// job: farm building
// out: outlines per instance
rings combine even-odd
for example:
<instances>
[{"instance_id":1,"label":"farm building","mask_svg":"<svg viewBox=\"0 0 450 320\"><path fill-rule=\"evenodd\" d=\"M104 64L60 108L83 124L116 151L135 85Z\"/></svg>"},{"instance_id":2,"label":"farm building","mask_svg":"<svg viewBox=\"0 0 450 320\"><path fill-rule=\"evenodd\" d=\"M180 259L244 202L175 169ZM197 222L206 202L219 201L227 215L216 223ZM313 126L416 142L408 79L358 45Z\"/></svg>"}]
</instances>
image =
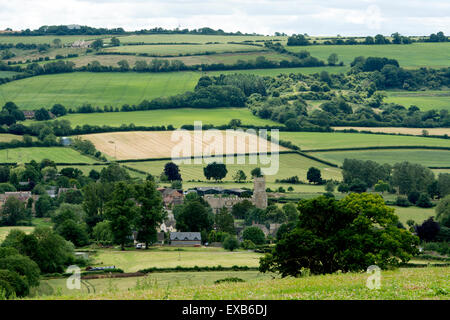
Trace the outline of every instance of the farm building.
<instances>
[{"instance_id":1,"label":"farm building","mask_svg":"<svg viewBox=\"0 0 450 320\"><path fill-rule=\"evenodd\" d=\"M163 199L164 204L166 208L172 207L174 205L178 205L183 203L183 199L184 197L182 191L177 190L170 188L158 188L158 191L160 191Z\"/></svg>"},{"instance_id":2,"label":"farm building","mask_svg":"<svg viewBox=\"0 0 450 320\"><path fill-rule=\"evenodd\" d=\"M201 245L201 236L200 232L174 232L170 233L170 245L173 246L188 246Z\"/></svg>"}]
</instances>

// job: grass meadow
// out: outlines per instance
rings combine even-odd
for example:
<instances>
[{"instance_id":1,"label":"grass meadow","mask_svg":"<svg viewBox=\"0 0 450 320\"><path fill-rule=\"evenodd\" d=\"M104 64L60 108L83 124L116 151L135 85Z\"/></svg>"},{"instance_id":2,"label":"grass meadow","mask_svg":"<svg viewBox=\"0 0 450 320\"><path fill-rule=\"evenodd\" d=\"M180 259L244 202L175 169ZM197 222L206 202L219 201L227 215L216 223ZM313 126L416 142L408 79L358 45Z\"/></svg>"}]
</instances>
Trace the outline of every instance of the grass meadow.
<instances>
[{"instance_id":1,"label":"grass meadow","mask_svg":"<svg viewBox=\"0 0 450 320\"><path fill-rule=\"evenodd\" d=\"M450 267L429 267L425 268L402 268L395 270L381 272L381 288L377 290L371 290L366 287L368 273L342 273L294 278L276 279L278 278L262 279L240 283L229 283L217 285L199 283L190 285L174 286L157 286L150 280L148 286L141 289L124 290L114 289L114 281L110 287L114 290L108 290L98 293L80 295L79 293L61 293L52 296L36 297L42 299L132 299L153 300L169 299L186 300L264 300L268 299L291 300L325 300L329 299L338 300L404 300L419 299L430 300L449 299L450 284L448 277ZM239 273L235 275L239 277Z\"/></svg>"},{"instance_id":2,"label":"grass meadow","mask_svg":"<svg viewBox=\"0 0 450 320\"><path fill-rule=\"evenodd\" d=\"M381 132L388 133L404 134L413 135L417 135L422 136L425 129L429 135L444 135L446 134L450 136L450 128L417 128L395 127L333 127L334 130L349 130L351 129L359 131Z\"/></svg>"},{"instance_id":3,"label":"grass meadow","mask_svg":"<svg viewBox=\"0 0 450 320\"><path fill-rule=\"evenodd\" d=\"M312 56L325 60L328 58L331 53L335 53L339 56L339 61L343 61L348 66L356 56L363 56L384 57L397 59L401 67L417 68L422 67L445 67L450 66L450 43L446 43L415 43L408 45L326 45L286 47L289 50L296 52L306 50L310 52Z\"/></svg>"},{"instance_id":4,"label":"grass meadow","mask_svg":"<svg viewBox=\"0 0 450 320\"><path fill-rule=\"evenodd\" d=\"M27 147L25 148L20 148L4 149L0 150L0 163L10 163L14 162L21 163L27 163L33 160L39 162L45 159L49 159L54 161L58 163L93 163L97 161L89 157L83 155L73 149L66 147Z\"/></svg>"},{"instance_id":5,"label":"grass meadow","mask_svg":"<svg viewBox=\"0 0 450 320\"><path fill-rule=\"evenodd\" d=\"M203 124L224 125L229 123L231 119L240 119L243 125L268 126L278 126L279 123L266 119L259 118L253 115L249 109L245 108L222 108L206 109L180 108L180 109L125 112L94 113L88 114L69 114L58 119L65 119L70 121L73 126L88 124L100 126L106 125L111 126L119 126L123 124L129 124L133 123L137 126L153 126L172 125L177 128L183 125L194 125L194 121L202 121Z\"/></svg>"},{"instance_id":6,"label":"grass meadow","mask_svg":"<svg viewBox=\"0 0 450 320\"><path fill-rule=\"evenodd\" d=\"M304 150L331 149L348 148L392 146L429 146L450 147L450 140L435 138L418 137L412 136L389 135L354 133L348 133L334 132L330 133L316 132L280 132L280 139L293 142L292 143Z\"/></svg>"},{"instance_id":7,"label":"grass meadow","mask_svg":"<svg viewBox=\"0 0 450 320\"><path fill-rule=\"evenodd\" d=\"M0 134L0 142L10 142L14 140L22 141L23 140L23 136L19 135L9 134ZM37 140L37 138L36 137L32 137L33 140Z\"/></svg>"},{"instance_id":8,"label":"grass meadow","mask_svg":"<svg viewBox=\"0 0 450 320\"><path fill-rule=\"evenodd\" d=\"M419 107L423 111L427 111L433 109L439 110L444 109L450 111L450 91L448 90L440 91L442 90L428 90L426 91L409 92L407 91L390 91L386 92L388 97L383 101L390 103L396 103L404 106L408 108L413 105Z\"/></svg>"},{"instance_id":9,"label":"grass meadow","mask_svg":"<svg viewBox=\"0 0 450 320\"><path fill-rule=\"evenodd\" d=\"M351 151L322 152L314 153L313 155L321 159L327 160L341 165L345 159L371 160L380 163L385 163L394 164L401 161L407 161L420 164L424 166L433 167L446 167L450 166L450 150L437 150L415 149L395 149L391 150Z\"/></svg>"},{"instance_id":10,"label":"grass meadow","mask_svg":"<svg viewBox=\"0 0 450 320\"><path fill-rule=\"evenodd\" d=\"M55 103L60 103L67 107L76 107L86 104L103 107L104 105L113 106L121 106L125 104L138 104L146 99L150 100L157 97L174 95L193 90L200 76L200 73L188 72L164 73L99 73L78 72L72 73L39 76L11 82L0 86L0 106L9 101L14 101L22 110L34 109L41 107L51 108Z\"/></svg>"}]
</instances>

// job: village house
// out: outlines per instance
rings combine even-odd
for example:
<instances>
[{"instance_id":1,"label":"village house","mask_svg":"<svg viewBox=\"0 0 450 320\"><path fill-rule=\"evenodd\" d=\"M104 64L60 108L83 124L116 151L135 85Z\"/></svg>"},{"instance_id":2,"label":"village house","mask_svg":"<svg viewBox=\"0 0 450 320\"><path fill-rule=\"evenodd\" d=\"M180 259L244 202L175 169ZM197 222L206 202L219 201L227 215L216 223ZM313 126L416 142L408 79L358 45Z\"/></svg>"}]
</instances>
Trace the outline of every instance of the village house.
<instances>
[{"instance_id":1,"label":"village house","mask_svg":"<svg viewBox=\"0 0 450 320\"><path fill-rule=\"evenodd\" d=\"M201 245L201 233L199 232L174 232L170 233L170 245L173 246L196 246Z\"/></svg>"},{"instance_id":2,"label":"village house","mask_svg":"<svg viewBox=\"0 0 450 320\"><path fill-rule=\"evenodd\" d=\"M184 195L183 195L182 191L170 188L158 188L158 191L160 191L163 199L164 206L167 208L171 208L175 205L178 205L183 204Z\"/></svg>"},{"instance_id":3,"label":"village house","mask_svg":"<svg viewBox=\"0 0 450 320\"><path fill-rule=\"evenodd\" d=\"M25 205L26 205L29 199L33 199L32 209L34 212L34 206L36 202L39 198L39 195L34 195L29 191L20 191L16 192L5 192L4 194L0 194L0 208L2 208L8 198L13 197L14 197L25 203Z\"/></svg>"}]
</instances>

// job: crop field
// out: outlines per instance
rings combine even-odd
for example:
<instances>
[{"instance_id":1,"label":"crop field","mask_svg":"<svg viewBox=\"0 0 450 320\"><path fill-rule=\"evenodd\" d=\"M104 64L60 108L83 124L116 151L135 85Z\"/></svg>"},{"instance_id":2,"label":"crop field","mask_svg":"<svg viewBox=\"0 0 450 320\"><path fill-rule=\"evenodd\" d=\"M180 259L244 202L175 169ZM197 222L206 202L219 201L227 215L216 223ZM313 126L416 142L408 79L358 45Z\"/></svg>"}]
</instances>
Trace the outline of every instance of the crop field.
<instances>
[{"instance_id":1,"label":"crop field","mask_svg":"<svg viewBox=\"0 0 450 320\"><path fill-rule=\"evenodd\" d=\"M5 163L10 163L14 162L21 163L27 163L33 160L39 162L45 159L49 159L55 162L60 163L91 163L96 162L91 158L83 155L73 149L66 147L28 147L24 148L20 148L4 149L0 150L0 162Z\"/></svg>"},{"instance_id":2,"label":"crop field","mask_svg":"<svg viewBox=\"0 0 450 320\"><path fill-rule=\"evenodd\" d=\"M334 130L349 130L351 129L359 131L381 132L388 133L393 133L413 135L419 135L419 136L423 135L423 130L427 131L429 135L444 135L446 134L450 136L450 128L416 128L394 127L333 127Z\"/></svg>"},{"instance_id":3,"label":"crop field","mask_svg":"<svg viewBox=\"0 0 450 320\"><path fill-rule=\"evenodd\" d=\"M395 209L395 214L399 217L399 221L407 228L407 221L410 220L414 220L416 224L420 224L427 219L432 216L435 216L435 208L422 208L413 206L407 207L406 207L390 206Z\"/></svg>"},{"instance_id":4,"label":"crop field","mask_svg":"<svg viewBox=\"0 0 450 320\"><path fill-rule=\"evenodd\" d=\"M313 153L313 155L321 159L327 160L333 163L342 164L345 159L371 160L380 163L387 163L392 164L403 161L408 161L414 163L418 163L424 166L433 167L450 167L450 150L436 150L414 149L406 150L408 149L399 149L395 150L386 150L352 151L343 151L323 152Z\"/></svg>"},{"instance_id":5,"label":"crop field","mask_svg":"<svg viewBox=\"0 0 450 320\"><path fill-rule=\"evenodd\" d=\"M232 283L216 285L202 285L196 284L177 287L166 287L162 288L150 285L147 288L123 291L117 290L107 290L107 292L80 295L79 293L71 293L42 297L42 299L131 299L154 300L168 299L185 300L211 299L224 300L263 300L267 299L292 300L324 300L328 299L337 300L402 300L421 299L428 300L449 299L450 284L448 277L450 267L430 267L426 268L402 268L395 270L381 272L381 287L378 291L366 288L367 273L346 273L312 276L297 278L271 279L261 279L257 281L250 281L243 283Z\"/></svg>"},{"instance_id":6,"label":"crop field","mask_svg":"<svg viewBox=\"0 0 450 320\"><path fill-rule=\"evenodd\" d=\"M332 149L369 147L380 146L429 146L450 147L450 140L444 139L409 136L388 135L353 133L346 133L334 132L330 133L318 132L280 132L280 140L290 141L299 147L303 150Z\"/></svg>"},{"instance_id":7,"label":"crop field","mask_svg":"<svg viewBox=\"0 0 450 320\"><path fill-rule=\"evenodd\" d=\"M274 275L261 273L257 271L223 271L219 272L187 272L165 273L156 273L150 274L144 277L134 277L107 279L96 279L88 280L90 287L89 291L84 284L80 290L68 290L66 284L66 279L56 279L42 280L40 287L35 291L35 296L42 296L60 293L64 295L77 294L84 295L95 288L95 293L106 293L112 291L126 291L144 287L153 288L183 287L195 285L213 285L216 280L232 277L238 277L247 282L251 282L269 279Z\"/></svg>"},{"instance_id":8,"label":"crop field","mask_svg":"<svg viewBox=\"0 0 450 320\"><path fill-rule=\"evenodd\" d=\"M173 247L165 247L161 248L155 247L147 250L128 250L124 252L119 250L105 249L107 250L99 250L94 257L94 265L105 266L115 266L127 272L135 272L142 269L153 267L157 267L162 268L166 267L173 268L177 266L189 267L200 266L217 266L230 267L234 265L243 266L255 267L259 266L259 258L263 255L253 252L240 250L232 252L219 248L212 247L200 248L188 247L180 249Z\"/></svg>"},{"instance_id":9,"label":"crop field","mask_svg":"<svg viewBox=\"0 0 450 320\"><path fill-rule=\"evenodd\" d=\"M437 90L428 90L426 91L411 92L399 91L387 91L387 98L383 101L390 103L396 103L404 106L408 108L413 105L418 107L424 111L435 109L439 110L444 109L450 111L450 90L443 91Z\"/></svg>"},{"instance_id":10,"label":"crop field","mask_svg":"<svg viewBox=\"0 0 450 320\"><path fill-rule=\"evenodd\" d=\"M79 125L81 126L85 124L103 126L103 125L116 126L133 123L137 126L153 126L172 125L177 128L183 125L194 125L194 121L202 121L203 125L207 124L218 125L224 125L229 123L231 119L240 119L244 125L265 126L277 126L280 124L273 121L256 117L246 108L225 108L203 109L181 108L180 109L162 110L156 110L129 112L115 112L101 113L79 114L70 114L59 118L69 120L73 126Z\"/></svg>"},{"instance_id":11,"label":"crop field","mask_svg":"<svg viewBox=\"0 0 450 320\"><path fill-rule=\"evenodd\" d=\"M186 72L170 73L95 73L79 72L71 73L39 76L11 82L0 86L0 106L9 101L13 101L23 110L45 107L50 108L53 104L60 103L67 107L77 107L86 103L95 106L120 106L124 104L138 104L145 99L149 100L157 97L174 95L194 89L201 73Z\"/></svg>"},{"instance_id":12,"label":"crop field","mask_svg":"<svg viewBox=\"0 0 450 320\"><path fill-rule=\"evenodd\" d=\"M263 47L246 45L236 44L206 44L202 45L138 45L124 46L112 47L104 49L105 52L114 52L135 53L139 54L143 53L155 56L175 56L187 54L199 54L208 52L215 53L251 51L261 51L266 49Z\"/></svg>"},{"instance_id":13,"label":"crop field","mask_svg":"<svg viewBox=\"0 0 450 320\"><path fill-rule=\"evenodd\" d=\"M199 156L205 154L219 154L217 155L240 153L238 154L257 152L265 147L268 151L272 150L275 145L264 139L250 133L238 132L235 136L227 138L225 131L216 131L214 136L209 137L207 131L201 136L195 135L194 132L184 132L182 136L180 132L174 131L146 132L139 131L137 132L122 132L91 134L80 136L84 139L91 140L99 151L110 157L118 160L159 158L174 157ZM221 142L215 140L215 137L222 140L222 148L216 149L213 143ZM281 151L288 150L285 148L277 145L276 147ZM227 149L227 144L232 144L232 150ZM172 150L178 150L179 153L172 154ZM186 148L187 153L180 149L178 146L182 148Z\"/></svg>"},{"instance_id":14,"label":"crop field","mask_svg":"<svg viewBox=\"0 0 450 320\"><path fill-rule=\"evenodd\" d=\"M332 167L304 157L297 154L279 154L279 169L277 175L266 175L266 181L271 184L277 179L284 179L294 176L298 176L300 180L306 181L306 173L310 167L315 167L321 170L323 179L329 179L342 180L340 169ZM227 176L224 178L224 182L228 182L233 181L232 178L236 171L240 169L244 171L248 178L250 175L250 171L256 167L269 168L271 164L262 164L259 157L256 164L251 164L249 160L248 156L235 157L234 164L226 164L228 172ZM203 161L205 162L200 164L188 163L183 163L179 164L181 175L184 181L192 180L196 181L198 180L205 181L206 179L203 174L203 170L207 162L214 161L210 158ZM126 163L127 166L147 172L159 176L163 170L164 166L167 161L145 161L143 162L136 162ZM276 158L272 158L272 165L276 167ZM237 164L238 160L244 162L243 164ZM224 183L217 183L218 186L222 186ZM211 181L212 185L215 183Z\"/></svg>"},{"instance_id":15,"label":"crop field","mask_svg":"<svg viewBox=\"0 0 450 320\"><path fill-rule=\"evenodd\" d=\"M306 50L310 52L312 56L326 60L331 53L335 53L339 56L339 61L343 61L348 66L356 56L364 56L385 57L397 59L400 66L413 68L424 67L443 67L450 66L450 43L446 43L415 43L408 45L327 45L305 46L290 47L286 46L287 49L296 52Z\"/></svg>"},{"instance_id":16,"label":"crop field","mask_svg":"<svg viewBox=\"0 0 450 320\"><path fill-rule=\"evenodd\" d=\"M286 41L287 37L261 36L231 36L213 35L175 34L172 35L168 34L155 34L151 35L134 35L124 36L118 37L122 44L142 42L145 43L200 43L202 44L219 42L220 43L236 42L251 41L256 41L260 40L264 41L269 40L282 40ZM264 42L259 42L262 44Z\"/></svg>"}]
</instances>

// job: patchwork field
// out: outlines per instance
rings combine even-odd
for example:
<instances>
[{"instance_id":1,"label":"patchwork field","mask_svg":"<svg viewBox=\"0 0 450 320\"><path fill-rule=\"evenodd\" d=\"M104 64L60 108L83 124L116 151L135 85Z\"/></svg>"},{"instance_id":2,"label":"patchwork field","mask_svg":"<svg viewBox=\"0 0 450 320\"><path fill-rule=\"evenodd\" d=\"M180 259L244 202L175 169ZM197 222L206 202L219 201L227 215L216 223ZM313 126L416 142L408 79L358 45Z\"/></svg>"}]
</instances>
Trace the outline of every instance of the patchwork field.
<instances>
[{"instance_id":1,"label":"patchwork field","mask_svg":"<svg viewBox=\"0 0 450 320\"><path fill-rule=\"evenodd\" d=\"M138 104L145 99L149 100L157 97L174 95L194 89L201 73L186 72L170 73L97 73L78 72L74 73L38 76L8 83L0 86L0 106L9 101L14 101L22 110L33 109L40 107L50 108L53 104L60 103L67 107L76 107L86 104L103 107L104 105L121 106L125 104Z\"/></svg>"},{"instance_id":2,"label":"patchwork field","mask_svg":"<svg viewBox=\"0 0 450 320\"><path fill-rule=\"evenodd\" d=\"M4 149L0 150L0 162L5 163L10 163L14 162L23 163L27 163L33 160L39 162L45 159L49 159L54 161L58 163L91 163L96 162L91 158L83 155L73 149L65 147L29 147L25 148L20 148Z\"/></svg>"},{"instance_id":3,"label":"patchwork field","mask_svg":"<svg viewBox=\"0 0 450 320\"><path fill-rule=\"evenodd\" d=\"M386 133L394 133L414 135L419 135L419 136L423 135L423 131L426 130L429 135L444 135L446 134L450 136L450 128L413 128L391 127L331 127L335 130L349 130L351 129L359 131L383 132Z\"/></svg>"},{"instance_id":4,"label":"patchwork field","mask_svg":"<svg viewBox=\"0 0 450 320\"><path fill-rule=\"evenodd\" d=\"M425 66L430 67L445 67L450 65L450 42L446 43L415 43L408 45L329 45L303 46L291 47L285 46L289 50L295 52L306 50L310 52L312 56L326 60L331 53L335 53L339 56L339 61L343 61L348 66L356 56L364 56L385 57L397 59L401 67L407 67L416 68Z\"/></svg>"},{"instance_id":5,"label":"patchwork field","mask_svg":"<svg viewBox=\"0 0 450 320\"><path fill-rule=\"evenodd\" d=\"M263 47L246 45L236 44L204 44L202 45L138 45L124 46L112 47L104 49L105 52L135 53L139 54L143 53L154 56L175 56L187 54L198 54L210 52L211 53L238 52L261 51L266 49Z\"/></svg>"},{"instance_id":6,"label":"patchwork field","mask_svg":"<svg viewBox=\"0 0 450 320\"><path fill-rule=\"evenodd\" d=\"M97 149L108 156L117 160L158 158L199 156L203 154L232 154L237 153L241 154L254 153L264 149L270 151L275 147L281 151L288 149L271 143L264 139L252 134L241 132L236 133L235 136L227 136L225 131L204 131L203 137L188 131L173 131L145 132L140 131L136 132L126 132L104 133L85 135L80 137L92 141ZM214 143L219 143L223 146L217 149ZM231 144L231 150L226 146Z\"/></svg>"},{"instance_id":7,"label":"patchwork field","mask_svg":"<svg viewBox=\"0 0 450 320\"><path fill-rule=\"evenodd\" d=\"M202 43L202 44L218 42L220 43L249 41L282 40L286 41L288 37L260 36L230 36L214 35L174 34L173 35L167 34L153 34L151 35L134 35L124 36L118 37L122 44L142 42L145 43Z\"/></svg>"},{"instance_id":8,"label":"patchwork field","mask_svg":"<svg viewBox=\"0 0 450 320\"><path fill-rule=\"evenodd\" d=\"M97 254L94 258L94 265L105 266L115 266L122 269L126 272L135 272L142 269L153 267L158 267L160 268L182 266L186 267L201 266L219 266L230 267L234 265L243 266L255 267L259 266L259 258L263 255L258 253L247 251L237 251L231 252L227 251L222 248L212 248L214 247L200 248L188 247L181 250L174 250L177 248L156 248L158 247L147 250L132 250L123 252L119 250L99 250Z\"/></svg>"},{"instance_id":9,"label":"patchwork field","mask_svg":"<svg viewBox=\"0 0 450 320\"><path fill-rule=\"evenodd\" d=\"M450 150L437 150L415 149L408 150L404 149L399 149L395 150L381 150L359 151L347 151L321 152L313 153L313 155L321 159L327 160L341 165L345 159L371 160L376 162L394 164L403 161L408 161L430 167L450 167Z\"/></svg>"},{"instance_id":10,"label":"patchwork field","mask_svg":"<svg viewBox=\"0 0 450 320\"><path fill-rule=\"evenodd\" d=\"M348 148L373 147L376 146L431 146L450 147L450 140L444 139L407 136L385 135L354 133L344 133L334 132L330 133L316 132L280 132L280 139L283 140L290 141L295 145L299 146L303 150L331 149Z\"/></svg>"},{"instance_id":11,"label":"patchwork field","mask_svg":"<svg viewBox=\"0 0 450 320\"><path fill-rule=\"evenodd\" d=\"M268 299L293 300L323 300L327 299L340 300L400 300L423 299L448 299L447 293L450 289L448 278L450 267L429 267L425 268L402 268L395 270L381 272L382 279L380 290L371 290L366 287L367 273L344 273L296 278L272 279L262 279L258 281L249 281L245 283L238 283L215 285L201 285L197 284L166 288L150 287L139 290L108 290L108 292L82 295L75 293L42 297L42 299L129 299L156 300L167 299L196 300L200 299L235 300L263 300Z\"/></svg>"},{"instance_id":12,"label":"patchwork field","mask_svg":"<svg viewBox=\"0 0 450 320\"><path fill-rule=\"evenodd\" d=\"M409 207L406 207L390 206L395 209L395 214L399 217L399 221L408 229L407 222L410 219L415 221L415 223L420 224L427 219L432 216L435 216L435 208L422 208L413 206Z\"/></svg>"},{"instance_id":13,"label":"patchwork field","mask_svg":"<svg viewBox=\"0 0 450 320\"><path fill-rule=\"evenodd\" d=\"M208 124L217 125L224 125L229 123L231 119L240 119L244 125L265 126L279 126L279 123L269 120L256 117L246 108L225 108L203 109L182 108L178 109L141 111L131 112L95 113L87 114L69 114L59 119L69 120L73 126L88 124L100 126L106 125L111 126L119 126L123 124L133 124L137 126L165 126L172 125L177 128L183 125L194 125L194 121L202 121L204 125Z\"/></svg>"},{"instance_id":14,"label":"patchwork field","mask_svg":"<svg viewBox=\"0 0 450 320\"><path fill-rule=\"evenodd\" d=\"M277 179L285 179L297 175L300 180L306 181L306 173L310 167L316 167L322 171L322 178L329 179L342 180L340 169L328 166L313 160L304 157L297 154L279 154L279 169L277 175L266 175L266 181L271 184ZM240 169L244 171L248 178L250 175L250 171L256 167L267 168L271 167L271 163L267 164L263 164L258 156L257 163L254 164L250 163L248 156L244 157L235 157L234 164L226 164L228 172L227 176L224 178L224 182L228 182L233 181L232 178L236 171ZM198 180L205 181L206 179L203 174L203 169L207 163L206 161L200 164L188 163L183 163L179 164L180 172L184 182L190 180ZM148 161L144 162L138 162L126 163L127 166L159 176L163 170L164 166L167 161ZM274 167L276 167L276 158L272 158ZM242 161L244 164L238 164L237 161ZM214 159L206 159L209 162ZM224 184L220 182L220 187Z\"/></svg>"},{"instance_id":15,"label":"patchwork field","mask_svg":"<svg viewBox=\"0 0 450 320\"><path fill-rule=\"evenodd\" d=\"M408 108L413 105L414 105L425 111L433 109L439 110L444 109L450 111L450 91L430 90L425 91L411 92L405 91L387 91L387 98L383 101L390 103L396 103L404 106Z\"/></svg>"}]
</instances>

